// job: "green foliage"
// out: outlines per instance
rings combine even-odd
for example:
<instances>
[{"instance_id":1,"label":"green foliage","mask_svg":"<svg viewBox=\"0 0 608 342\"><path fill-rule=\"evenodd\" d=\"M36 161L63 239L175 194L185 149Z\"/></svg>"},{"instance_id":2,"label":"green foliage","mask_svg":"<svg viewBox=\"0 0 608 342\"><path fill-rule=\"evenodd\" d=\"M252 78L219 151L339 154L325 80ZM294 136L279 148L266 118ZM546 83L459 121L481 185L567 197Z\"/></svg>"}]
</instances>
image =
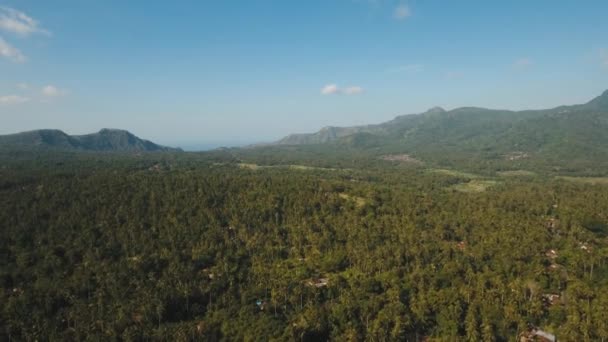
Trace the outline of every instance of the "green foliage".
<instances>
[{"instance_id":1,"label":"green foliage","mask_svg":"<svg viewBox=\"0 0 608 342\"><path fill-rule=\"evenodd\" d=\"M242 168L239 163L251 162L228 150L201 154L188 153L120 155L96 154L3 154L0 181L0 340L354 340L468 340L472 341L513 340L530 324L540 326L564 340L600 340L608 338L608 241L603 233L608 222L608 187L598 183L593 185L539 177L503 177L500 183L479 192L452 191L452 185L471 182L470 173L430 172L419 167L404 167L372 159L361 167L337 168L335 164L349 165L348 159L318 159L313 164L293 156L285 159L255 151L248 158L274 162L260 165L315 165L303 168L282 167ZM560 296L554 304L546 300L552 293Z\"/></svg>"}]
</instances>

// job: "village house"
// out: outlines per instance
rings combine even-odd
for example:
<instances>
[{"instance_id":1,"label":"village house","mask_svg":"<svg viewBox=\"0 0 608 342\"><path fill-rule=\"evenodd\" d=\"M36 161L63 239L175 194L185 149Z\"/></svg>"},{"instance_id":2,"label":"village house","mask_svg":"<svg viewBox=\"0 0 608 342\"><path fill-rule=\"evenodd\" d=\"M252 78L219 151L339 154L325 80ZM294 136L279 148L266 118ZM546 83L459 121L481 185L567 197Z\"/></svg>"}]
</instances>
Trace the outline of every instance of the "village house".
<instances>
[{"instance_id":1,"label":"village house","mask_svg":"<svg viewBox=\"0 0 608 342\"><path fill-rule=\"evenodd\" d=\"M466 249L466 243L465 241L461 241L456 244L456 246L457 248L462 251Z\"/></svg>"},{"instance_id":2,"label":"village house","mask_svg":"<svg viewBox=\"0 0 608 342\"><path fill-rule=\"evenodd\" d=\"M545 253L546 256L551 259L554 259L558 257L558 254L556 250L555 249L551 249Z\"/></svg>"},{"instance_id":3,"label":"village house","mask_svg":"<svg viewBox=\"0 0 608 342\"><path fill-rule=\"evenodd\" d=\"M533 327L526 331L520 334L519 342L557 342L556 336L552 334L539 329L535 327Z\"/></svg>"},{"instance_id":4,"label":"village house","mask_svg":"<svg viewBox=\"0 0 608 342\"><path fill-rule=\"evenodd\" d=\"M328 278L318 278L316 279L311 279L307 281L307 285L313 287L320 288L327 287L328 285Z\"/></svg>"},{"instance_id":5,"label":"village house","mask_svg":"<svg viewBox=\"0 0 608 342\"><path fill-rule=\"evenodd\" d=\"M200 271L202 272L202 273L207 275L207 277L211 280L213 280L215 278L215 274L212 272L210 268L206 268Z\"/></svg>"},{"instance_id":6,"label":"village house","mask_svg":"<svg viewBox=\"0 0 608 342\"><path fill-rule=\"evenodd\" d=\"M259 299L257 300L256 301L256 306L261 310L259 311L264 311L264 310L266 306L266 302L264 300L260 299Z\"/></svg>"},{"instance_id":7,"label":"village house","mask_svg":"<svg viewBox=\"0 0 608 342\"><path fill-rule=\"evenodd\" d=\"M582 250L586 251L588 253L592 252L591 251L591 247L587 245L587 243L580 242L579 244L579 248Z\"/></svg>"},{"instance_id":8,"label":"village house","mask_svg":"<svg viewBox=\"0 0 608 342\"><path fill-rule=\"evenodd\" d=\"M555 305L560 303L560 295L558 294L543 294L543 300L546 305L551 306Z\"/></svg>"}]
</instances>

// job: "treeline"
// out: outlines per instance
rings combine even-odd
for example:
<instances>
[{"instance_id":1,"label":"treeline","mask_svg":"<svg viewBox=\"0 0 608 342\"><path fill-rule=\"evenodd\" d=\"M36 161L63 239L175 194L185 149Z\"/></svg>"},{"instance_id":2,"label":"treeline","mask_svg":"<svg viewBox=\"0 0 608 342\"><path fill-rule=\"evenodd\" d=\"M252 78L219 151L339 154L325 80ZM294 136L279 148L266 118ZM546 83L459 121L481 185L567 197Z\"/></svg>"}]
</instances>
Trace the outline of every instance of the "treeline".
<instances>
[{"instance_id":1,"label":"treeline","mask_svg":"<svg viewBox=\"0 0 608 342\"><path fill-rule=\"evenodd\" d=\"M446 340L497 341L512 340L533 325L569 341L596 341L608 338L608 188L539 179L507 181L482 193L462 193L451 190L450 185L461 181L458 177L424 172L415 168L371 168L367 170L335 170L271 168L255 170L237 168L234 160L223 155L203 161L171 155L155 158L78 157L5 164L0 173L0 340L353 340Z\"/></svg>"}]
</instances>

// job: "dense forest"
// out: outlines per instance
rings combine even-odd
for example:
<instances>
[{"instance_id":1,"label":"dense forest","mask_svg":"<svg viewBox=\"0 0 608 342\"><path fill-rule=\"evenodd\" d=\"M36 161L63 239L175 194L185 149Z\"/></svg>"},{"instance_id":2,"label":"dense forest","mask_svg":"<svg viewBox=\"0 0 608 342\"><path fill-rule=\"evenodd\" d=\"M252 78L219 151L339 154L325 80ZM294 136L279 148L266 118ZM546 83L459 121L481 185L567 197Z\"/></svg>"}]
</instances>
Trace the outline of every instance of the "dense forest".
<instances>
[{"instance_id":1,"label":"dense forest","mask_svg":"<svg viewBox=\"0 0 608 342\"><path fill-rule=\"evenodd\" d=\"M608 185L530 173L504 177L432 170L425 167L369 160L353 169L354 159L333 162L325 168L322 160L302 166L272 161L272 166L262 167L264 156L256 156L260 165L244 163L233 155L218 152L202 154L111 155L91 154L3 154L0 175L0 340L153 340L446 341L514 341L533 326L555 334L562 341L608 341Z\"/></svg>"}]
</instances>

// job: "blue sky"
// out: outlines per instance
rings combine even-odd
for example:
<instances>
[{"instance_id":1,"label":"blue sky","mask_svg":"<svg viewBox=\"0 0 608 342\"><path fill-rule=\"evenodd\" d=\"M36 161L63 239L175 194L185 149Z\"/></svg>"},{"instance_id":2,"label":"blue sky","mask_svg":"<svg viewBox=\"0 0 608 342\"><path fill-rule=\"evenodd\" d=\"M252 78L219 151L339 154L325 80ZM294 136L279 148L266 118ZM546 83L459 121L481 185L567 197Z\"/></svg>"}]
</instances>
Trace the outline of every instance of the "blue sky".
<instances>
[{"instance_id":1,"label":"blue sky","mask_svg":"<svg viewBox=\"0 0 608 342\"><path fill-rule=\"evenodd\" d=\"M382 122L402 114L421 112L436 105L449 109L469 105L510 109L541 108L585 102L608 88L608 1L482 1L396 0L192 1L0 0L0 134L40 128L58 128L72 134L92 132L104 127L127 129L140 136L169 145L214 144L234 144L273 140L290 133L315 131L324 125L350 125Z\"/></svg>"}]
</instances>

